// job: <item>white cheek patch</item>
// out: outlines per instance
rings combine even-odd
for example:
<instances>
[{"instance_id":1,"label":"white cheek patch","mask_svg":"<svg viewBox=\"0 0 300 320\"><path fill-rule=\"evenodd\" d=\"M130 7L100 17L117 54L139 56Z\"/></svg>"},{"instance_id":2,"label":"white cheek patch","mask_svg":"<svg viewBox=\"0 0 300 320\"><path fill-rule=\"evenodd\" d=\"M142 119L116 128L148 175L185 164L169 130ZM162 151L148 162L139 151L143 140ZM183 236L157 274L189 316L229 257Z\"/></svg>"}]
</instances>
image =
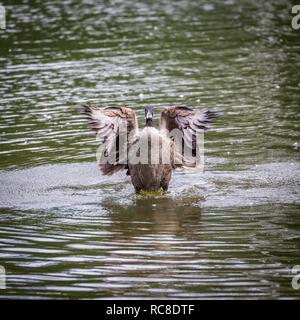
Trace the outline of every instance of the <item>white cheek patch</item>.
<instances>
[{"instance_id":1,"label":"white cheek patch","mask_svg":"<svg viewBox=\"0 0 300 320\"><path fill-rule=\"evenodd\" d=\"M152 117L152 116L151 112L147 111L146 118L147 119L151 119Z\"/></svg>"}]
</instances>

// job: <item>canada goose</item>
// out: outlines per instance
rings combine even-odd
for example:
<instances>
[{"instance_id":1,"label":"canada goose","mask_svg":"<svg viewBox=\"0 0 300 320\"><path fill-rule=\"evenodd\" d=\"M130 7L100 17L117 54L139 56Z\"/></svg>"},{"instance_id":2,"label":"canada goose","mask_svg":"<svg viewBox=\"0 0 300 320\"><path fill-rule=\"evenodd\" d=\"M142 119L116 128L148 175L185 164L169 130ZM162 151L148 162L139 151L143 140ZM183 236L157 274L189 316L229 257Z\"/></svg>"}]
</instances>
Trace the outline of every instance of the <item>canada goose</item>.
<instances>
[{"instance_id":1,"label":"canada goose","mask_svg":"<svg viewBox=\"0 0 300 320\"><path fill-rule=\"evenodd\" d=\"M136 114L133 110L127 107L111 107L101 108L94 106L84 106L83 111L87 118L89 125L96 133L103 148L100 153L100 169L103 175L111 175L120 170L127 170L127 175L131 175L131 180L136 192L167 190L174 169L178 167L196 167L197 163L197 149L196 138L198 133L207 130L212 119L216 117L216 113L205 109L193 109L183 106L178 106L164 107L161 112L160 121L160 131L153 127L153 107L149 106L145 108L145 114L146 126L141 130L139 130ZM174 131L182 135L178 139L169 133Z\"/></svg>"}]
</instances>

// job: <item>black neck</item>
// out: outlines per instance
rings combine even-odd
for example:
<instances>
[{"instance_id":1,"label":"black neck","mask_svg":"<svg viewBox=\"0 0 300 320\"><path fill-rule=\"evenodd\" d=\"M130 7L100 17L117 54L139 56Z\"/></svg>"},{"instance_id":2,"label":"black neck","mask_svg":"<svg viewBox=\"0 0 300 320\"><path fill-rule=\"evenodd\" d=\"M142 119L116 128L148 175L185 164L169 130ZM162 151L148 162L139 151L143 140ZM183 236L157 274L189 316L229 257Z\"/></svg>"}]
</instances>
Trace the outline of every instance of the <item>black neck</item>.
<instances>
[{"instance_id":1,"label":"black neck","mask_svg":"<svg viewBox=\"0 0 300 320\"><path fill-rule=\"evenodd\" d=\"M153 126L152 123L152 119L146 119L146 126Z\"/></svg>"}]
</instances>

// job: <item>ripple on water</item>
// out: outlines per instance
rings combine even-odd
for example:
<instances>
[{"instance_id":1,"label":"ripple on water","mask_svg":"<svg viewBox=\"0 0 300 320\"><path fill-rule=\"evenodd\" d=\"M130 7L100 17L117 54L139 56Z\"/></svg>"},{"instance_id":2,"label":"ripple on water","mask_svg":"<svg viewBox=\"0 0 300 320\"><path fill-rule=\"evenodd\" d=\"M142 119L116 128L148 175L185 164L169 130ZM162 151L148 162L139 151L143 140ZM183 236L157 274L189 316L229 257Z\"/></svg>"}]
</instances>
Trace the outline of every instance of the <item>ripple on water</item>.
<instances>
[{"instance_id":1,"label":"ripple on water","mask_svg":"<svg viewBox=\"0 0 300 320\"><path fill-rule=\"evenodd\" d=\"M7 5L10 17L7 30L0 30L3 42L0 72L0 155L1 159L0 184L0 258L7 271L7 291L0 291L0 298L140 298L157 297L180 298L297 298L297 292L291 288L290 267L299 263L299 164L298 160L299 128L299 64L299 35L290 28L290 1L257 2L253 1L212 1L200 4L196 1L142 1L92 2L71 0ZM207 107L222 114L205 137L205 174L177 171L166 195L153 198L136 196L128 178L121 174L107 178L100 175L95 160L97 143L79 112L80 106L88 101L108 105L127 105L134 108L142 126L144 106L182 105ZM154 119L158 123L159 111Z\"/></svg>"}]
</instances>

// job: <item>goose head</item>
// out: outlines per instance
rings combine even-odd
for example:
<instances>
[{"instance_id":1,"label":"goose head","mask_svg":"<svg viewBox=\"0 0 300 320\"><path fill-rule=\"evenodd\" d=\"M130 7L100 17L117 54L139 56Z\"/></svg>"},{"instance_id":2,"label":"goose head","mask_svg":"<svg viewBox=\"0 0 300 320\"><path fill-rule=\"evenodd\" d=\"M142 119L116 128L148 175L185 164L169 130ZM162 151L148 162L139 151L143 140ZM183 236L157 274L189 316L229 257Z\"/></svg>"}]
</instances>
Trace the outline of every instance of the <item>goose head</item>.
<instances>
[{"instance_id":1,"label":"goose head","mask_svg":"<svg viewBox=\"0 0 300 320\"><path fill-rule=\"evenodd\" d=\"M143 109L145 110L145 114L146 126L152 126L153 115L153 111L154 107L152 106L147 106Z\"/></svg>"}]
</instances>

